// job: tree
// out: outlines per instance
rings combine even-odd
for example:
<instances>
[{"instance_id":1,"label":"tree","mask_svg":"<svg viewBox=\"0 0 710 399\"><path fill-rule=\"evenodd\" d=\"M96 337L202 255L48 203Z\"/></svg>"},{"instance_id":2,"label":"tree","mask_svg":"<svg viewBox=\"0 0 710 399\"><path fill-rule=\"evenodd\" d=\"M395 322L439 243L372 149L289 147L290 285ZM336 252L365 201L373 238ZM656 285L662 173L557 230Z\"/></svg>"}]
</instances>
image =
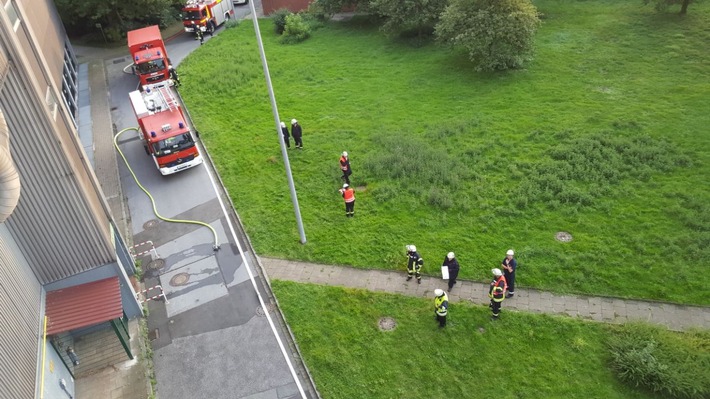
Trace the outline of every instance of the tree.
<instances>
[{"instance_id":1,"label":"tree","mask_svg":"<svg viewBox=\"0 0 710 399\"><path fill-rule=\"evenodd\" d=\"M679 14L684 15L687 13L687 9L692 0L644 0L644 4L648 4L653 2L657 11L661 12L662 11L666 11L669 7L673 5L680 4L681 8Z\"/></svg>"},{"instance_id":2,"label":"tree","mask_svg":"<svg viewBox=\"0 0 710 399\"><path fill-rule=\"evenodd\" d=\"M316 0L310 5L327 15L331 15L342 12L346 10L357 10L361 12L367 12L370 0Z\"/></svg>"},{"instance_id":3,"label":"tree","mask_svg":"<svg viewBox=\"0 0 710 399\"><path fill-rule=\"evenodd\" d=\"M416 32L417 36L431 33L447 3L447 0L370 0L370 9L386 19L381 28L384 32L391 34L399 34L409 32Z\"/></svg>"},{"instance_id":4,"label":"tree","mask_svg":"<svg viewBox=\"0 0 710 399\"><path fill-rule=\"evenodd\" d=\"M470 59L474 62L476 70L502 70L521 67L525 61L532 59L534 40L534 36L540 24L537 10L529 0L451 0L443 12L435 29L437 39L450 45L463 47L468 51Z\"/></svg>"},{"instance_id":5,"label":"tree","mask_svg":"<svg viewBox=\"0 0 710 399\"><path fill-rule=\"evenodd\" d=\"M166 26L171 20L175 20L183 2L179 0L55 0L56 6L68 34L74 36L97 32L95 24L101 24L110 40L114 41L126 36L126 31L155 24Z\"/></svg>"}]
</instances>

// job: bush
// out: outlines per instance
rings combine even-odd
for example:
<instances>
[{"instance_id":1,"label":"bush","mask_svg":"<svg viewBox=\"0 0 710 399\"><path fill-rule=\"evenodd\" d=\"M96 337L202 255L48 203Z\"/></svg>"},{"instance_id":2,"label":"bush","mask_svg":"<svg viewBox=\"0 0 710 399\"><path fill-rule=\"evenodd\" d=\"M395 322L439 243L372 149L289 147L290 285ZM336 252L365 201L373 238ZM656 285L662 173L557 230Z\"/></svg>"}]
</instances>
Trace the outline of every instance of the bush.
<instances>
[{"instance_id":1,"label":"bush","mask_svg":"<svg viewBox=\"0 0 710 399\"><path fill-rule=\"evenodd\" d=\"M284 33L286 25L286 18L291 15L294 15L291 11L285 8L282 8L277 10L272 14L272 18L274 23L275 31L278 35L282 35Z\"/></svg>"},{"instance_id":2,"label":"bush","mask_svg":"<svg viewBox=\"0 0 710 399\"><path fill-rule=\"evenodd\" d=\"M439 40L453 46L461 46L468 51L470 59L474 62L476 70L483 71L503 70L523 67L523 63L532 58L534 37L540 22L536 8L529 0L451 0L440 17L435 32Z\"/></svg>"},{"instance_id":3,"label":"bush","mask_svg":"<svg viewBox=\"0 0 710 399\"><path fill-rule=\"evenodd\" d=\"M310 37L311 31L311 26L298 14L294 14L286 16L286 24L281 43L290 44L301 42Z\"/></svg>"},{"instance_id":4,"label":"bush","mask_svg":"<svg viewBox=\"0 0 710 399\"><path fill-rule=\"evenodd\" d=\"M632 323L621 326L610 339L609 346L611 353L611 368L621 380L636 387L649 390L666 398L691 399L698 399L710 397L710 375L707 371L710 367L710 333L700 331L685 333L686 337L680 337L678 333L670 332L659 327L641 323Z\"/></svg>"}]
</instances>

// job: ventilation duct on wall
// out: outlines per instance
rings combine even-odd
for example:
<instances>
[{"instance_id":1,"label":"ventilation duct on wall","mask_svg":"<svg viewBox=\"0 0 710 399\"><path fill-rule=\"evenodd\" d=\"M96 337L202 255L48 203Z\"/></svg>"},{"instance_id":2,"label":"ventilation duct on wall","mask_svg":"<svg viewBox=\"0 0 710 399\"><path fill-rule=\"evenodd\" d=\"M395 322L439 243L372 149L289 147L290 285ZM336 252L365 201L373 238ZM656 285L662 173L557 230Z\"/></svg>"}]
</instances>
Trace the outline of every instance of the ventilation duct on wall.
<instances>
[{"instance_id":1,"label":"ventilation duct on wall","mask_svg":"<svg viewBox=\"0 0 710 399\"><path fill-rule=\"evenodd\" d=\"M9 130L3 112L0 110L0 223L5 222L8 217L12 214L19 200L20 194L20 182L19 175L10 155L9 140Z\"/></svg>"}]
</instances>

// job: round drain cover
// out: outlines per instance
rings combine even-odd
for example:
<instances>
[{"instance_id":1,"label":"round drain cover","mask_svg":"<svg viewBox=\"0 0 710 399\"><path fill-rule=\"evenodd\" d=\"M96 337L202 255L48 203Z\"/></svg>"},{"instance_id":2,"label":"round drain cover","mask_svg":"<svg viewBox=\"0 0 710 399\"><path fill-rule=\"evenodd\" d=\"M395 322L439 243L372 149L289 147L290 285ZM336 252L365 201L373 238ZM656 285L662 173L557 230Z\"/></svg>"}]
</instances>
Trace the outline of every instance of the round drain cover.
<instances>
[{"instance_id":1,"label":"round drain cover","mask_svg":"<svg viewBox=\"0 0 710 399\"><path fill-rule=\"evenodd\" d=\"M171 278L169 282L170 286L182 286L187 284L190 278L190 274L186 273L178 273Z\"/></svg>"},{"instance_id":2,"label":"round drain cover","mask_svg":"<svg viewBox=\"0 0 710 399\"><path fill-rule=\"evenodd\" d=\"M379 319L378 324L380 330L383 331L389 331L394 330L396 326L396 320L390 317L384 317Z\"/></svg>"},{"instance_id":3,"label":"round drain cover","mask_svg":"<svg viewBox=\"0 0 710 399\"><path fill-rule=\"evenodd\" d=\"M165 265L165 260L163 259L157 259L150 261L147 266L148 269L153 270L157 270L162 269Z\"/></svg>"},{"instance_id":4,"label":"round drain cover","mask_svg":"<svg viewBox=\"0 0 710 399\"><path fill-rule=\"evenodd\" d=\"M569 242L573 240L573 238L571 234L567 232L557 232L555 236L556 240L560 241L561 242Z\"/></svg>"},{"instance_id":5,"label":"round drain cover","mask_svg":"<svg viewBox=\"0 0 710 399\"><path fill-rule=\"evenodd\" d=\"M152 229L156 227L158 223L158 220L154 219L153 220L149 220L146 222L145 222L143 226L144 230L148 230Z\"/></svg>"}]
</instances>

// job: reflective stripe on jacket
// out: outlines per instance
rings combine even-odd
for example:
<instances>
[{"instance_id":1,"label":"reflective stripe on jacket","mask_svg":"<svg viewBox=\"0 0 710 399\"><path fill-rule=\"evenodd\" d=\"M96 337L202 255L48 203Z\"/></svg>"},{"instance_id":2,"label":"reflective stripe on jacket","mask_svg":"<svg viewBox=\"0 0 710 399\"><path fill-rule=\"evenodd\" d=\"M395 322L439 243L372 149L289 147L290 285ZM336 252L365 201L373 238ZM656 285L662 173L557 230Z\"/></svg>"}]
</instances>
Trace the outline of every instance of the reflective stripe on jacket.
<instances>
[{"instance_id":1,"label":"reflective stripe on jacket","mask_svg":"<svg viewBox=\"0 0 710 399\"><path fill-rule=\"evenodd\" d=\"M507 288L507 283L504 276L500 276L492 281L490 285L489 294L489 298L496 302L502 302L505 298L505 291Z\"/></svg>"}]
</instances>

